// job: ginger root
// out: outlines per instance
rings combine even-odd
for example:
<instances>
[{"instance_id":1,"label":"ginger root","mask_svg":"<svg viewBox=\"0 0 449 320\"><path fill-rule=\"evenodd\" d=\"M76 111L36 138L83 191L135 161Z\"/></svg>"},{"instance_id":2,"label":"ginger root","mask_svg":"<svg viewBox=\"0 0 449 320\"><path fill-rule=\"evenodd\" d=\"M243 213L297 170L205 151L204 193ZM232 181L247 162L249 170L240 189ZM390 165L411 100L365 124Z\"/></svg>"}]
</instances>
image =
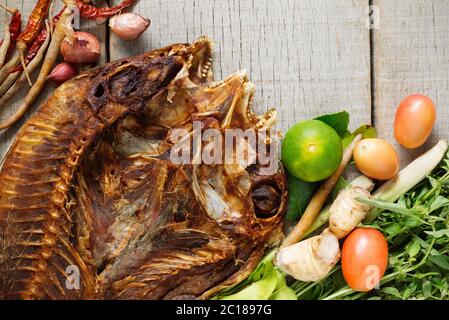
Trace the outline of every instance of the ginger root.
<instances>
[{"instance_id":1,"label":"ginger root","mask_svg":"<svg viewBox=\"0 0 449 320\"><path fill-rule=\"evenodd\" d=\"M353 187L341 191L333 203L330 208L329 226L330 230L338 239L342 239L352 231L367 215L371 208L371 207L355 200L358 197L371 198L369 191L360 187Z\"/></svg>"}]
</instances>

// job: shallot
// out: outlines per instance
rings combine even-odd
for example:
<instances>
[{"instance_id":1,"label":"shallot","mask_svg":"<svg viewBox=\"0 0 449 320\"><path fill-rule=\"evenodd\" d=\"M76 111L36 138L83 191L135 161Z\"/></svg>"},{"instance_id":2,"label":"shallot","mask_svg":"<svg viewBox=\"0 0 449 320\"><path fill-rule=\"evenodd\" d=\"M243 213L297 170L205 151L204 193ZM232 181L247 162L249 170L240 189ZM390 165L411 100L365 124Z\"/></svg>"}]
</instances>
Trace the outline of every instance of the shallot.
<instances>
[{"instance_id":1,"label":"shallot","mask_svg":"<svg viewBox=\"0 0 449 320\"><path fill-rule=\"evenodd\" d=\"M77 74L77 71L71 64L64 62L55 66L53 70L49 76L48 75L47 80L51 80L55 82L59 85L63 83L71 78Z\"/></svg>"},{"instance_id":2,"label":"shallot","mask_svg":"<svg viewBox=\"0 0 449 320\"><path fill-rule=\"evenodd\" d=\"M100 44L99 40L93 35L89 33L85 32L74 32L73 36L67 36L64 40L61 46L61 54L66 62L77 64L89 64L94 63L98 60L101 51Z\"/></svg>"},{"instance_id":3,"label":"shallot","mask_svg":"<svg viewBox=\"0 0 449 320\"><path fill-rule=\"evenodd\" d=\"M147 30L150 25L150 20L139 15L134 13L125 13L113 17L110 20L109 26L110 26L112 32L116 34L119 37L124 40L132 40L140 36L143 32Z\"/></svg>"},{"instance_id":4,"label":"shallot","mask_svg":"<svg viewBox=\"0 0 449 320\"><path fill-rule=\"evenodd\" d=\"M387 140L376 138L370 138L368 139L364 139L357 144L355 148L353 157L357 168L365 175L371 178L379 180L387 180L393 178L398 173L400 166L399 156L393 146Z\"/></svg>"}]
</instances>

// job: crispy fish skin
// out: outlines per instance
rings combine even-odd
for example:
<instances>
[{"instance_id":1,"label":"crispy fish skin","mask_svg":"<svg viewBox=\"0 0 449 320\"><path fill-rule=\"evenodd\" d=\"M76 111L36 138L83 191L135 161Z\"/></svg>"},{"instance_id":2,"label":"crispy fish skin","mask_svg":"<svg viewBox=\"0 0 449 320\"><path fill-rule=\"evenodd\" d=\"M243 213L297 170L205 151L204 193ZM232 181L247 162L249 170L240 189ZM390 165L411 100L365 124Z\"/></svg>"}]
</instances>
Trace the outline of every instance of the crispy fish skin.
<instances>
[{"instance_id":1,"label":"crispy fish skin","mask_svg":"<svg viewBox=\"0 0 449 320\"><path fill-rule=\"evenodd\" d=\"M95 272L86 265L72 244L73 227L68 200L68 193L74 174L84 153L99 135L129 112L138 112L144 105L173 79L188 59L188 52L185 45L177 45L149 53L130 59L114 62L81 75L58 88L53 95L21 129L4 160L0 176L0 298L5 299L68 299L95 298ZM66 283L74 269L81 277L79 290L73 290L77 283Z\"/></svg>"}]
</instances>

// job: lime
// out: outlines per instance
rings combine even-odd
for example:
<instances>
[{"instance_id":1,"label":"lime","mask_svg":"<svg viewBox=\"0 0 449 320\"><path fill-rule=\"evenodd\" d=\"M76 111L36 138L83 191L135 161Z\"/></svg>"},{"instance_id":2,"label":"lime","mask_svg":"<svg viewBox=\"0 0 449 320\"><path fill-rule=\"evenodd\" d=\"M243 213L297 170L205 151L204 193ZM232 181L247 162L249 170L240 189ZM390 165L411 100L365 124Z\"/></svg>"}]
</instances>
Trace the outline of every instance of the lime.
<instances>
[{"instance_id":1,"label":"lime","mask_svg":"<svg viewBox=\"0 0 449 320\"><path fill-rule=\"evenodd\" d=\"M312 182L320 181L329 177L335 172L341 162L343 150L341 138L332 127L319 120L308 120L296 124L288 130L282 144L282 162L291 174L305 181Z\"/></svg>"}]
</instances>

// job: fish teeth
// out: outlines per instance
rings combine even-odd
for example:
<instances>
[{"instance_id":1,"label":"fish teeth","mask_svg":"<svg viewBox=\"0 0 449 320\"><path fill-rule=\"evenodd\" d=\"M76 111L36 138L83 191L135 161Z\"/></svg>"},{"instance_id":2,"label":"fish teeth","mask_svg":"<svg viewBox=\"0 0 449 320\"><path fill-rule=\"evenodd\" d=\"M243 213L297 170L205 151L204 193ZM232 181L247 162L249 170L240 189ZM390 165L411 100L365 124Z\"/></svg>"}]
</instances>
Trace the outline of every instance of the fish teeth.
<instances>
[{"instance_id":1,"label":"fish teeth","mask_svg":"<svg viewBox=\"0 0 449 320\"><path fill-rule=\"evenodd\" d=\"M211 58L209 58L202 70L201 73L202 77L205 78L207 77L208 73L209 72L212 65L212 61Z\"/></svg>"}]
</instances>

